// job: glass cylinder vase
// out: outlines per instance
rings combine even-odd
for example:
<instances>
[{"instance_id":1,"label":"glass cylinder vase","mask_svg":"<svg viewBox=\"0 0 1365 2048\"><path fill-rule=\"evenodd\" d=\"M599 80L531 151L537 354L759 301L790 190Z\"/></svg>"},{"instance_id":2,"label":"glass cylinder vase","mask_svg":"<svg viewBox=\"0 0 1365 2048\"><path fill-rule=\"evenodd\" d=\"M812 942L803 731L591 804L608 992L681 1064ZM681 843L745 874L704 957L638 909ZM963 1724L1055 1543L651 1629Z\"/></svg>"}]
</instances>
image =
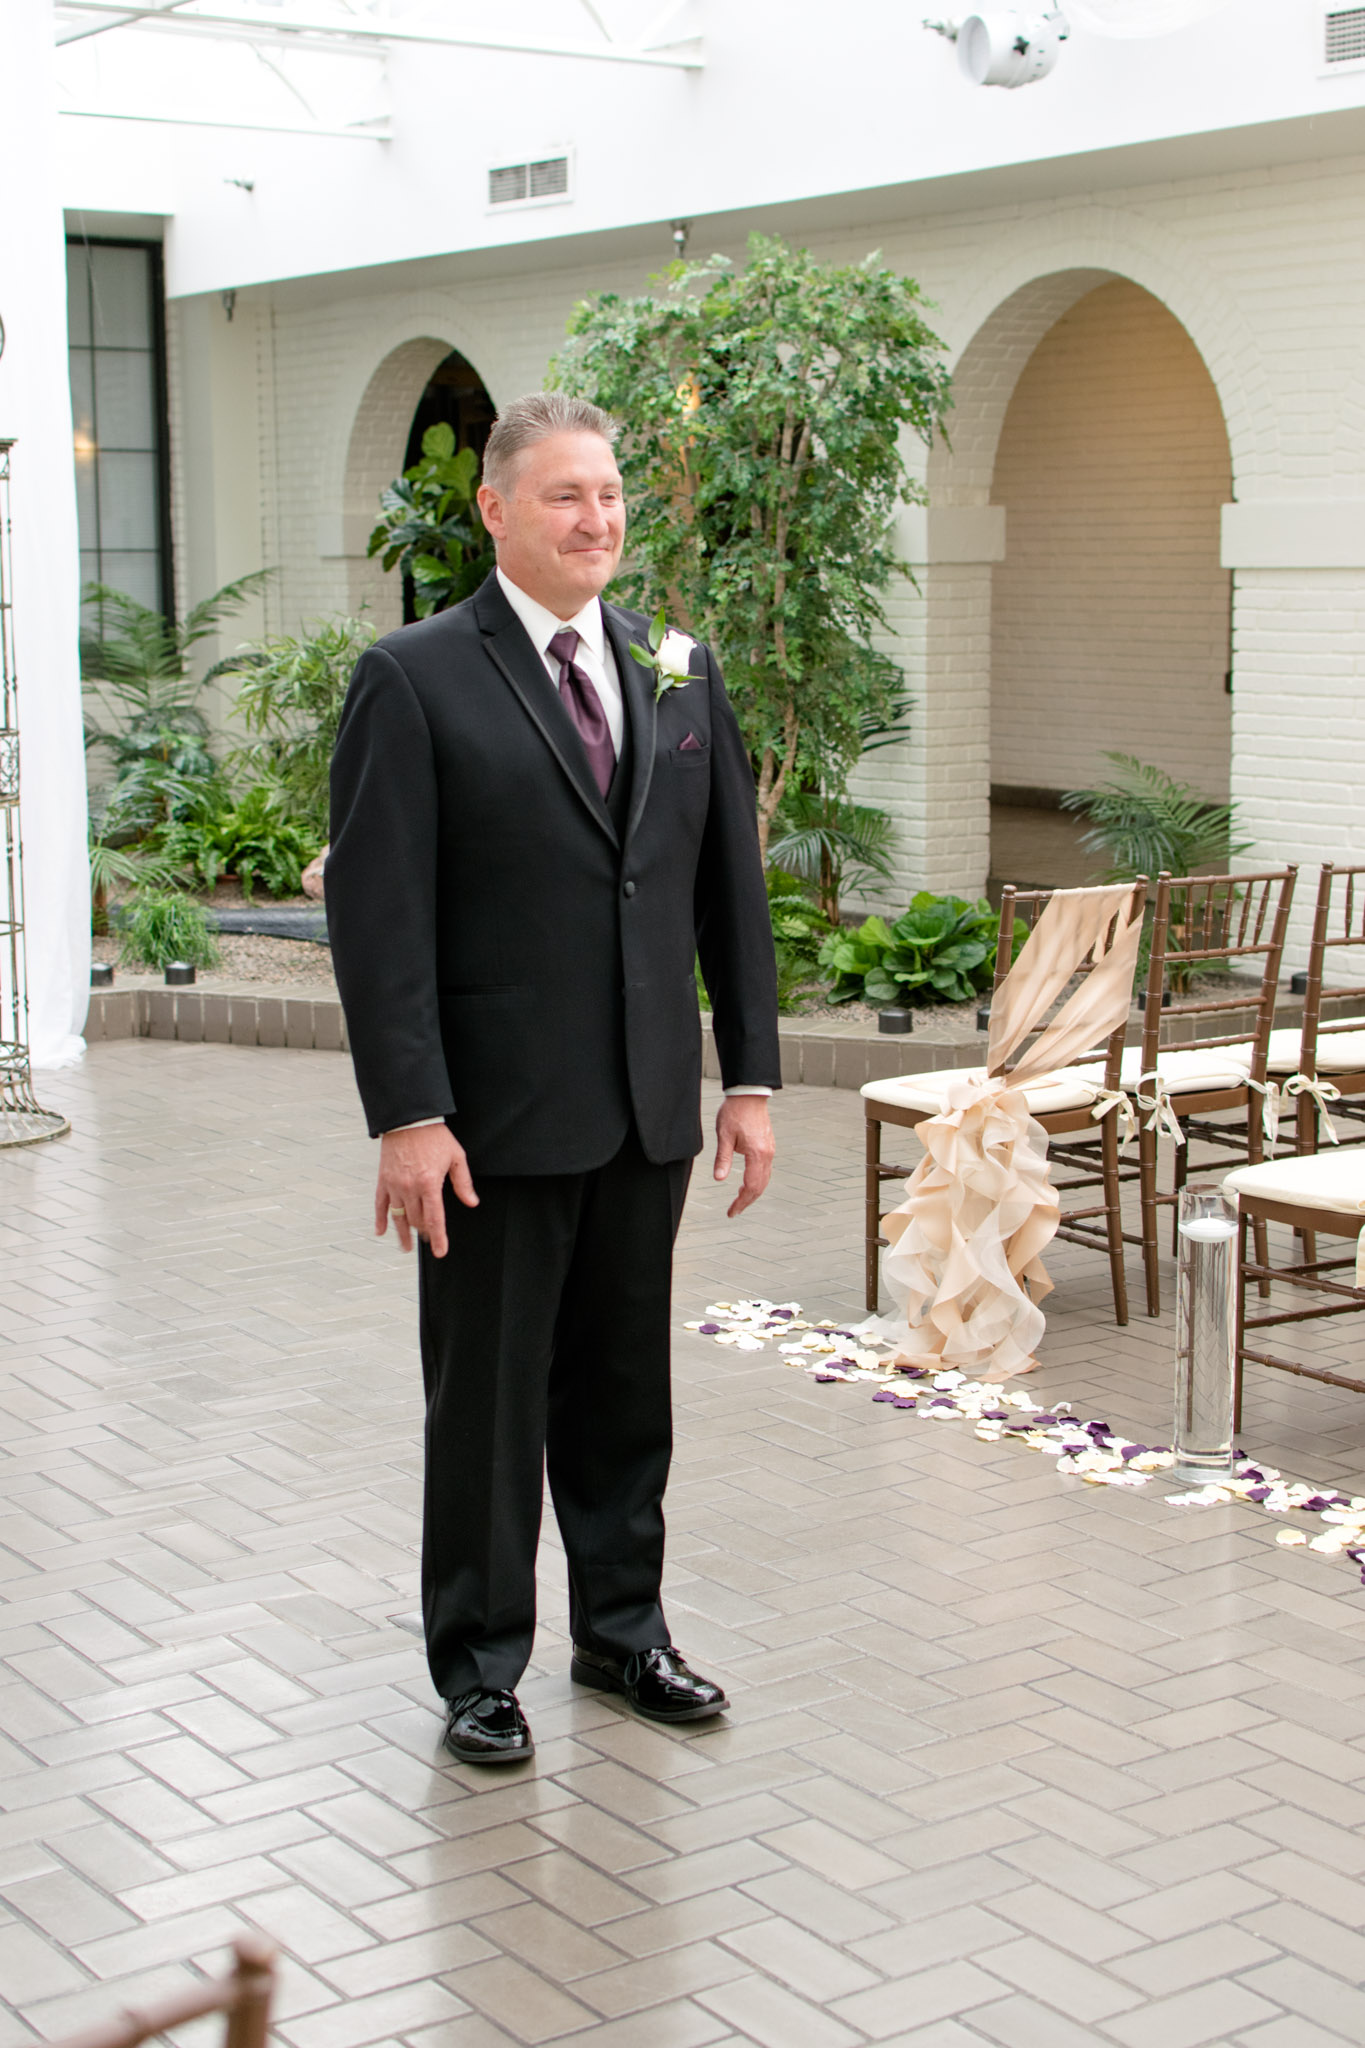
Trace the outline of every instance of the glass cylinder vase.
<instances>
[{"instance_id":1,"label":"glass cylinder vase","mask_svg":"<svg viewBox=\"0 0 1365 2048\"><path fill-rule=\"evenodd\" d=\"M1218 1185L1187 1185L1178 1196L1177 1338L1174 1430L1175 1476L1200 1484L1230 1476L1233 1469L1233 1419L1237 1317L1237 1208Z\"/></svg>"}]
</instances>

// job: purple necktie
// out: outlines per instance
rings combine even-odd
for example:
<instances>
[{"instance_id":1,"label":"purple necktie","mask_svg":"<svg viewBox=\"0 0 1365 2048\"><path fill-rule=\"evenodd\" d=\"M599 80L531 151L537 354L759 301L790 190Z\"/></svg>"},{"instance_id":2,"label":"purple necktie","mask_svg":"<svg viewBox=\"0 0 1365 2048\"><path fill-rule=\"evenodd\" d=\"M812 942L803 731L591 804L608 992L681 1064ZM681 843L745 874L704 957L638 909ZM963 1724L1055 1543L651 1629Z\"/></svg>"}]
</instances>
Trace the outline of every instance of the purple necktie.
<instances>
[{"instance_id":1,"label":"purple necktie","mask_svg":"<svg viewBox=\"0 0 1365 2048\"><path fill-rule=\"evenodd\" d=\"M605 798L610 788L616 765L616 754L602 702L592 680L574 661L581 637L574 628L563 628L550 639L547 650L560 662L558 685L561 698L581 736L600 793Z\"/></svg>"}]
</instances>

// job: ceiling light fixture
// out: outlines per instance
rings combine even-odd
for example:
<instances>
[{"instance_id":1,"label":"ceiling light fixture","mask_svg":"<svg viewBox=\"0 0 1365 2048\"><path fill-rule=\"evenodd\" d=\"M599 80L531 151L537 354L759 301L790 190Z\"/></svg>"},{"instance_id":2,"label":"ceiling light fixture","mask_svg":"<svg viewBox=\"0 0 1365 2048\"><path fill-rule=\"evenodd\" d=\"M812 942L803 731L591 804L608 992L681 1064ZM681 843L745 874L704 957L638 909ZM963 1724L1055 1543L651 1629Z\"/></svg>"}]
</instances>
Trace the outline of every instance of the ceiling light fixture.
<instances>
[{"instance_id":1,"label":"ceiling light fixture","mask_svg":"<svg viewBox=\"0 0 1365 2048\"><path fill-rule=\"evenodd\" d=\"M969 14L960 21L925 19L922 26L956 43L960 68L971 83L1015 89L1049 75L1070 32L1066 17L1058 8L1046 9L1001 9Z\"/></svg>"}]
</instances>

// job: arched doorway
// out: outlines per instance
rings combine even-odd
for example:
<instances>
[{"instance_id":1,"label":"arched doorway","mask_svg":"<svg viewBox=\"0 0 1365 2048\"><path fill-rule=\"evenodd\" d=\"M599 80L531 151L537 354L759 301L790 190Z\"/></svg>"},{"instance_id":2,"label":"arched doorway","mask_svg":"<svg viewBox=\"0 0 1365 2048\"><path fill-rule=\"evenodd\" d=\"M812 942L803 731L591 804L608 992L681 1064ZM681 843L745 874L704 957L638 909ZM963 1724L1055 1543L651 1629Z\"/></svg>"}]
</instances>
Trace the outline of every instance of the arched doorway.
<instances>
[{"instance_id":1,"label":"arched doorway","mask_svg":"<svg viewBox=\"0 0 1365 2048\"><path fill-rule=\"evenodd\" d=\"M454 430L456 451L472 448L481 461L496 414L493 403L477 372L459 351L451 351L436 365L418 401L410 427L403 467L409 468L421 459L423 438L432 425L447 424ZM405 578L402 596L404 623L412 623L417 615L411 583Z\"/></svg>"},{"instance_id":2,"label":"arched doorway","mask_svg":"<svg viewBox=\"0 0 1365 2048\"><path fill-rule=\"evenodd\" d=\"M402 343L388 354L371 375L353 421L347 447L344 494L348 533L347 603L353 613L364 606L381 633L403 623L406 615L398 573L385 574L378 558L365 558L363 547L378 514L380 492L420 456L422 433L442 418L456 427L457 446L474 446L481 457L494 416L494 406L475 368L445 340L424 334Z\"/></svg>"},{"instance_id":3,"label":"arched doorway","mask_svg":"<svg viewBox=\"0 0 1365 2048\"><path fill-rule=\"evenodd\" d=\"M1230 573L1219 565L1220 508L1232 497L1231 451L1216 388L1188 332L1159 299L1125 278L1111 278L1080 295L1036 343L1012 390L996 448L990 501L1006 512L1006 554L992 575L990 716L991 876L1028 885L1073 885L1093 878L1094 865L1079 849L1080 824L1058 807L1061 792L1105 777L1105 751L1121 751L1154 763L1217 799L1228 795L1231 748Z\"/></svg>"}]
</instances>

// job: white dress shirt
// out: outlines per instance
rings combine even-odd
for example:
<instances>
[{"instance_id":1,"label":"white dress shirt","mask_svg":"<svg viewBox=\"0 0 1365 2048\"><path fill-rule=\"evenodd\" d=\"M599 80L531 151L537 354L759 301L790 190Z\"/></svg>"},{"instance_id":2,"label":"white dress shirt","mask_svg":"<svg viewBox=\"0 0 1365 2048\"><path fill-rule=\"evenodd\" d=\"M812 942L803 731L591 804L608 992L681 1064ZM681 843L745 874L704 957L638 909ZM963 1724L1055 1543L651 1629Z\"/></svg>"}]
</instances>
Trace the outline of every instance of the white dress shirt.
<instances>
[{"instance_id":1,"label":"white dress shirt","mask_svg":"<svg viewBox=\"0 0 1365 2048\"><path fill-rule=\"evenodd\" d=\"M552 682L558 687L561 663L548 649L550 640L566 627L579 633L579 647L572 660L593 683L607 720L614 751L620 757L624 728L624 710L622 688L612 647L606 635L600 598L594 596L572 620L562 620L518 587L498 568L496 572L499 584L540 655Z\"/></svg>"},{"instance_id":2,"label":"white dress shirt","mask_svg":"<svg viewBox=\"0 0 1365 2048\"><path fill-rule=\"evenodd\" d=\"M499 585L542 658L549 677L558 689L561 661L548 651L550 639L568 626L579 634L579 645L573 661L589 677L602 703L615 753L619 760L624 730L624 700L615 655L606 634L600 598L593 597L573 619L563 621L511 581L498 566L496 573ZM725 1095L772 1095L770 1086L737 1084L725 1089ZM393 1128L402 1130L443 1123L443 1118L431 1117Z\"/></svg>"}]
</instances>

